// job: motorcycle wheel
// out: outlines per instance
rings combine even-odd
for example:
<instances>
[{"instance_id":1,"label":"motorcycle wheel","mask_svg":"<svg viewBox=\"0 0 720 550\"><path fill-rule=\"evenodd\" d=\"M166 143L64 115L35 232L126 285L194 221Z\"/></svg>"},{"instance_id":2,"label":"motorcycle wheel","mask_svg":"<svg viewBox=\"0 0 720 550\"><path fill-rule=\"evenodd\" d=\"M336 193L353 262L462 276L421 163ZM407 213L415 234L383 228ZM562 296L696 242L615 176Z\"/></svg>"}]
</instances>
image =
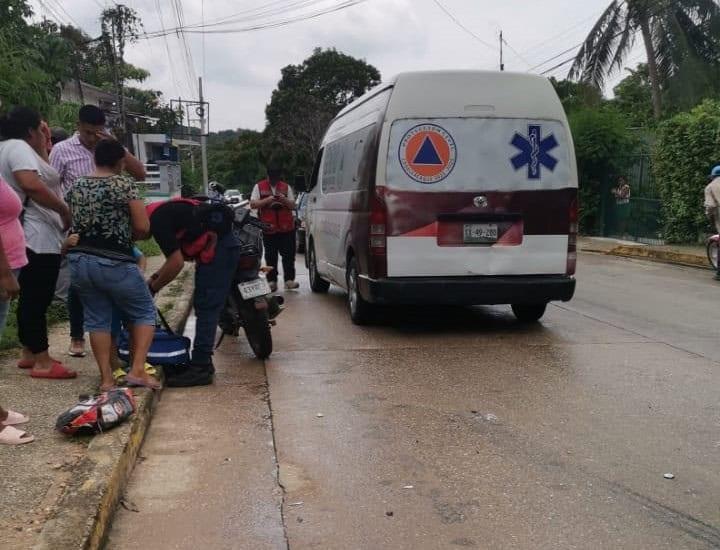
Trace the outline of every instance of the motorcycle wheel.
<instances>
[{"instance_id":1,"label":"motorcycle wheel","mask_svg":"<svg viewBox=\"0 0 720 550\"><path fill-rule=\"evenodd\" d=\"M256 310L253 304L247 304L248 307L243 307L243 328L249 343L256 357L261 360L267 359L271 354L273 350L273 346L271 330L267 310Z\"/></svg>"},{"instance_id":2,"label":"motorcycle wheel","mask_svg":"<svg viewBox=\"0 0 720 550\"><path fill-rule=\"evenodd\" d=\"M707 246L707 256L710 263L713 268L717 270L718 262L719 242L715 239L708 241Z\"/></svg>"}]
</instances>

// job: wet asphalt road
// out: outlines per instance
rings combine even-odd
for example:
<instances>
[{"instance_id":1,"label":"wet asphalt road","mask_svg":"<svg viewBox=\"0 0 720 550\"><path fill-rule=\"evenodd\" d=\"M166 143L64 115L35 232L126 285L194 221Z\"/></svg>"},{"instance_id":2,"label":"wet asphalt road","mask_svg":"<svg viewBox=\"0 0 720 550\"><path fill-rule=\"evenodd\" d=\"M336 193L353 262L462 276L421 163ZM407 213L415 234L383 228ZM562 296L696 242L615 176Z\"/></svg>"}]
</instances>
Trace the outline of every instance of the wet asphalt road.
<instances>
[{"instance_id":1,"label":"wet asphalt road","mask_svg":"<svg viewBox=\"0 0 720 550\"><path fill-rule=\"evenodd\" d=\"M205 541L210 548L374 549L523 548L720 548L720 366L717 362L720 288L707 271L591 255L581 256L577 297L570 303L550 306L541 325L518 325L508 308L417 308L391 312L381 326L362 328L349 323L342 293L333 289L328 296L310 295L305 278L301 292L287 296L287 307L275 332L275 353L265 366L269 393L258 397L258 365L232 343L219 355L221 390L225 399L244 399L238 421L253 422L249 428L222 426L222 415L188 419L225 435L225 448L208 462L194 441L184 441L194 459L184 464L183 475L213 478L223 453L265 463L235 472L230 488L211 482L166 495L164 484L144 463L138 466L129 495L140 507L140 515L121 511L110 547L129 548L130 533L152 526L169 534L157 548L190 548L188 535L216 525L234 535ZM255 372L248 383L226 384L223 377L238 376L238 369ZM161 432L151 431L145 449L162 449ZM194 510L191 520L173 520L175 510ZM248 507L247 494L266 499L275 512L258 502ZM160 502L157 514L142 514L145 505ZM222 495L222 506L212 506L213 490ZM162 403L153 427L163 424ZM262 415L266 406L270 422L251 415ZM273 475L278 464L280 492Z\"/></svg>"}]
</instances>

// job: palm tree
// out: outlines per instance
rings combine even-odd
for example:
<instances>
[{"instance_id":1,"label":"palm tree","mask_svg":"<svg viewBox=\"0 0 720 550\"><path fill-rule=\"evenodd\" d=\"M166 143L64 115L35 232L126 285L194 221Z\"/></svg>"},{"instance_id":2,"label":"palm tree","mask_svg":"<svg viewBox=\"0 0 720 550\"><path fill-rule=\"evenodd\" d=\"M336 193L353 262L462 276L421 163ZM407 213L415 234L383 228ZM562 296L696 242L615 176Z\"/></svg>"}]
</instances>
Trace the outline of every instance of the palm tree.
<instances>
[{"instance_id":1,"label":"palm tree","mask_svg":"<svg viewBox=\"0 0 720 550\"><path fill-rule=\"evenodd\" d=\"M662 116L662 86L676 74L684 61L691 59L713 64L720 62L720 0L613 0L592 28L576 57L568 77L602 88L607 77L621 68L634 45L638 31L643 38L652 92L653 111L656 118Z\"/></svg>"}]
</instances>

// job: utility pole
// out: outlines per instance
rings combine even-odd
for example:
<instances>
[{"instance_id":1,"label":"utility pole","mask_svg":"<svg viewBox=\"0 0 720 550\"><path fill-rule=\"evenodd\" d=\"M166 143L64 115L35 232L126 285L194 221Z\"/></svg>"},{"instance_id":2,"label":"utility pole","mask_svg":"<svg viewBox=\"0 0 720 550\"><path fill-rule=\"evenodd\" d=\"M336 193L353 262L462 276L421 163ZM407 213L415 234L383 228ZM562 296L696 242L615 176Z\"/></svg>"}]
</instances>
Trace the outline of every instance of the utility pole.
<instances>
[{"instance_id":1,"label":"utility pole","mask_svg":"<svg viewBox=\"0 0 720 550\"><path fill-rule=\"evenodd\" d=\"M504 71L503 49L503 43L504 43L502 30L500 30L499 38L500 46L500 71Z\"/></svg>"},{"instance_id":2,"label":"utility pole","mask_svg":"<svg viewBox=\"0 0 720 550\"><path fill-rule=\"evenodd\" d=\"M199 77L199 100L200 104L199 111L201 126L201 158L202 166L203 188L206 196L208 193L208 177L207 154L206 120L206 115L203 94L202 77Z\"/></svg>"}]
</instances>

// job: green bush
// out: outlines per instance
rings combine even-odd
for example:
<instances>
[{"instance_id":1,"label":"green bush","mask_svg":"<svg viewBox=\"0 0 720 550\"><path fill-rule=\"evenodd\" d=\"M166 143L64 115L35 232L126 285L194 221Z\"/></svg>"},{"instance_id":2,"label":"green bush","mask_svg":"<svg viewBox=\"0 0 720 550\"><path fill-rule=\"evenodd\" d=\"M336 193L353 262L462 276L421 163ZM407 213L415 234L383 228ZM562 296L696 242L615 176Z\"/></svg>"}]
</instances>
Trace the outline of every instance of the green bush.
<instances>
[{"instance_id":1,"label":"green bush","mask_svg":"<svg viewBox=\"0 0 720 550\"><path fill-rule=\"evenodd\" d=\"M607 107L600 109L580 109L570 113L569 120L573 137L578 167L579 187L579 224L581 233L596 234L600 228L601 184L614 174L623 173L629 158L638 146L637 140L627 128L623 117L615 110Z\"/></svg>"},{"instance_id":2,"label":"green bush","mask_svg":"<svg viewBox=\"0 0 720 550\"><path fill-rule=\"evenodd\" d=\"M663 234L668 242L696 242L701 241L710 228L703 209L704 188L707 183L707 176L712 166L720 163L720 101L709 100L687 113L679 114L660 124L653 154L653 168L664 209L664 223Z\"/></svg>"}]
</instances>

